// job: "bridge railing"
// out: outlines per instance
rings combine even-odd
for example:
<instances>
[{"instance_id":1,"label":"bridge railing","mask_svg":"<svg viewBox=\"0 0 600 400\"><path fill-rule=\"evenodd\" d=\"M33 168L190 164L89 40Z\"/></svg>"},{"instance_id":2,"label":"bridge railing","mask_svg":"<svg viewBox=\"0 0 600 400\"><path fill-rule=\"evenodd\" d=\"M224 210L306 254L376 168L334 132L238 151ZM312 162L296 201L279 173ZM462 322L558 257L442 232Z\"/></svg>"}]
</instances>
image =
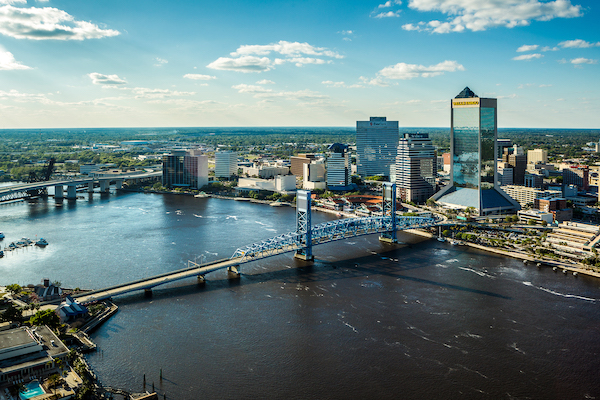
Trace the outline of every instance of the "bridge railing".
<instances>
[{"instance_id":1,"label":"bridge railing","mask_svg":"<svg viewBox=\"0 0 600 400\"><path fill-rule=\"evenodd\" d=\"M313 245L365 235L381 233L390 231L393 226L392 219L388 216L378 216L374 217L350 218L325 222L311 227L311 239ZM238 248L230 259L239 258L241 262L256 258L263 258L302 248L305 244L301 243L306 234L297 232L291 232ZM422 228L435 225L437 221L433 218L423 217L412 217L396 216L396 226L398 230Z\"/></svg>"}]
</instances>

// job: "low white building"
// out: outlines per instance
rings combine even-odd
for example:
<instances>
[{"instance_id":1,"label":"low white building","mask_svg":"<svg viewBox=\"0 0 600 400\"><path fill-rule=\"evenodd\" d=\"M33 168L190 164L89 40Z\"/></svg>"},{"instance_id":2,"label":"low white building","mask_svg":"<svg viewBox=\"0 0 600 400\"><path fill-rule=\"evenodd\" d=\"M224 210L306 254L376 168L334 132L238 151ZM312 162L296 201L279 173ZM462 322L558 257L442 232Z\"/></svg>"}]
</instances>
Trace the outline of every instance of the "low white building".
<instances>
[{"instance_id":1,"label":"low white building","mask_svg":"<svg viewBox=\"0 0 600 400\"><path fill-rule=\"evenodd\" d=\"M248 178L239 178L238 185L235 190L242 191L255 191L262 190L283 193L292 192L296 190L296 179L295 175L279 175L272 179Z\"/></svg>"},{"instance_id":2,"label":"low white building","mask_svg":"<svg viewBox=\"0 0 600 400\"><path fill-rule=\"evenodd\" d=\"M251 177L256 177L264 179L273 178L279 175L287 175L289 172L289 167L281 166L262 165L260 166L253 165L252 167L243 167L242 172L246 174Z\"/></svg>"},{"instance_id":3,"label":"low white building","mask_svg":"<svg viewBox=\"0 0 600 400\"><path fill-rule=\"evenodd\" d=\"M527 221L532 220L537 223L541 223L545 222L549 224L553 223L553 213L536 210L521 210L517 212L520 221L529 222Z\"/></svg>"}]
</instances>

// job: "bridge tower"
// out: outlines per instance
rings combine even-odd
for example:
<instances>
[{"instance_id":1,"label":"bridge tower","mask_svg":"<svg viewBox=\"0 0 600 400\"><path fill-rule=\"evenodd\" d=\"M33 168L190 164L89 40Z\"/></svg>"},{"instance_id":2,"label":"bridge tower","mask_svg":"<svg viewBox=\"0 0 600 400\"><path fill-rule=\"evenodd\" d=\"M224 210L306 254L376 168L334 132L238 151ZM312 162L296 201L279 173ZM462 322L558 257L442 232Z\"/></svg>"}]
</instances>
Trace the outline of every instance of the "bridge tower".
<instances>
[{"instance_id":1,"label":"bridge tower","mask_svg":"<svg viewBox=\"0 0 600 400\"><path fill-rule=\"evenodd\" d=\"M312 238L311 205L311 191L302 190L298 190L296 197L296 231L302 234L301 242L302 248L296 251L295 257L307 261L312 261L314 258L312 254Z\"/></svg>"},{"instance_id":2,"label":"bridge tower","mask_svg":"<svg viewBox=\"0 0 600 400\"><path fill-rule=\"evenodd\" d=\"M396 211L396 184L391 182L384 182L382 190L382 211L383 216L391 216L391 224L390 231L382 233L379 239L381 241L393 243L397 243Z\"/></svg>"}]
</instances>

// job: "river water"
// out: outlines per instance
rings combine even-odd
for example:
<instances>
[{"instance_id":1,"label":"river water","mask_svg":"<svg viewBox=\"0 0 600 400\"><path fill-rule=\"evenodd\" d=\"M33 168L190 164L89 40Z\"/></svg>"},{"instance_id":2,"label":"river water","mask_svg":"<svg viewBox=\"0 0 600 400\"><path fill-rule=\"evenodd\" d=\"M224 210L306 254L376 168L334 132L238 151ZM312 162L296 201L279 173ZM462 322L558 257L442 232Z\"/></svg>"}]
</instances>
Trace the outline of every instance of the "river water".
<instances>
[{"instance_id":1,"label":"river water","mask_svg":"<svg viewBox=\"0 0 600 400\"><path fill-rule=\"evenodd\" d=\"M248 398L327 399L369 398L380 399L600 399L600 281L526 266L519 261L401 233L399 245L382 244L373 235L314 247L317 260L311 267L287 254L243 265L241 280L228 281L224 270L207 275L207 283L200 287L193 278L156 289L150 299L139 293L115 298L121 310L92 335L100 350L87 358L104 385L141 392L145 374L147 391L154 387L163 399L229 399ZM293 230L295 222L295 209L225 200L131 193L85 196L57 207L53 199L0 206L0 228L6 235L3 246L22 237L44 237L51 244L44 249L33 247L12 252L0 260L0 284L37 284L43 277L61 281L64 287L98 288L184 267L188 260L211 260L229 257L237 247ZM327 214L313 213L313 224L336 218Z\"/></svg>"}]
</instances>

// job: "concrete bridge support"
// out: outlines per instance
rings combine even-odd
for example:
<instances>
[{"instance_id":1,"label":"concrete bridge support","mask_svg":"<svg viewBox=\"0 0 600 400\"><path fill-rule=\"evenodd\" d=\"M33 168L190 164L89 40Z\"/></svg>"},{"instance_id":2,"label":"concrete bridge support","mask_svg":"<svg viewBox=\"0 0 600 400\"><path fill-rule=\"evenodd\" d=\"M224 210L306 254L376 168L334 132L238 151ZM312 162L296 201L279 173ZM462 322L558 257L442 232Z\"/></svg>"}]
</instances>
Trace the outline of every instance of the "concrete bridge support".
<instances>
[{"instance_id":1,"label":"concrete bridge support","mask_svg":"<svg viewBox=\"0 0 600 400\"><path fill-rule=\"evenodd\" d=\"M121 180L116 180L115 185L117 190L118 190L122 189L124 181L123 179L119 179Z\"/></svg>"},{"instance_id":2,"label":"concrete bridge support","mask_svg":"<svg viewBox=\"0 0 600 400\"><path fill-rule=\"evenodd\" d=\"M229 279L239 279L241 274L240 273L240 266L238 265L234 265L236 266L231 266L227 268L228 276Z\"/></svg>"},{"instance_id":3,"label":"concrete bridge support","mask_svg":"<svg viewBox=\"0 0 600 400\"><path fill-rule=\"evenodd\" d=\"M91 182L89 183L88 184L88 193L92 193L94 190L94 184L95 183Z\"/></svg>"},{"instance_id":4,"label":"concrete bridge support","mask_svg":"<svg viewBox=\"0 0 600 400\"><path fill-rule=\"evenodd\" d=\"M69 184L67 187L67 199L76 199L76 185L74 184Z\"/></svg>"},{"instance_id":5,"label":"concrete bridge support","mask_svg":"<svg viewBox=\"0 0 600 400\"><path fill-rule=\"evenodd\" d=\"M200 284L205 284L206 282L205 275L198 275L197 278L197 283Z\"/></svg>"},{"instance_id":6,"label":"concrete bridge support","mask_svg":"<svg viewBox=\"0 0 600 400\"><path fill-rule=\"evenodd\" d=\"M379 239L381 241L391 243L397 243L396 211L396 184L391 182L386 182L383 184L382 199L382 204L383 216L390 216L392 221L390 231L382 233Z\"/></svg>"},{"instance_id":7,"label":"concrete bridge support","mask_svg":"<svg viewBox=\"0 0 600 400\"><path fill-rule=\"evenodd\" d=\"M152 289L150 288L146 288L145 290L144 288L144 293L145 297L152 297Z\"/></svg>"},{"instance_id":8,"label":"concrete bridge support","mask_svg":"<svg viewBox=\"0 0 600 400\"><path fill-rule=\"evenodd\" d=\"M298 190L296 198L297 200L296 231L303 234L301 241L302 248L296 251L295 257L307 261L315 260L312 253L312 233L311 210L311 192L304 190Z\"/></svg>"},{"instance_id":9,"label":"concrete bridge support","mask_svg":"<svg viewBox=\"0 0 600 400\"><path fill-rule=\"evenodd\" d=\"M109 185L110 181L108 180L100 180L100 192L105 193L109 191Z\"/></svg>"},{"instance_id":10,"label":"concrete bridge support","mask_svg":"<svg viewBox=\"0 0 600 400\"><path fill-rule=\"evenodd\" d=\"M61 185L57 185L54 187L55 193L55 199L63 199L63 186Z\"/></svg>"}]
</instances>

